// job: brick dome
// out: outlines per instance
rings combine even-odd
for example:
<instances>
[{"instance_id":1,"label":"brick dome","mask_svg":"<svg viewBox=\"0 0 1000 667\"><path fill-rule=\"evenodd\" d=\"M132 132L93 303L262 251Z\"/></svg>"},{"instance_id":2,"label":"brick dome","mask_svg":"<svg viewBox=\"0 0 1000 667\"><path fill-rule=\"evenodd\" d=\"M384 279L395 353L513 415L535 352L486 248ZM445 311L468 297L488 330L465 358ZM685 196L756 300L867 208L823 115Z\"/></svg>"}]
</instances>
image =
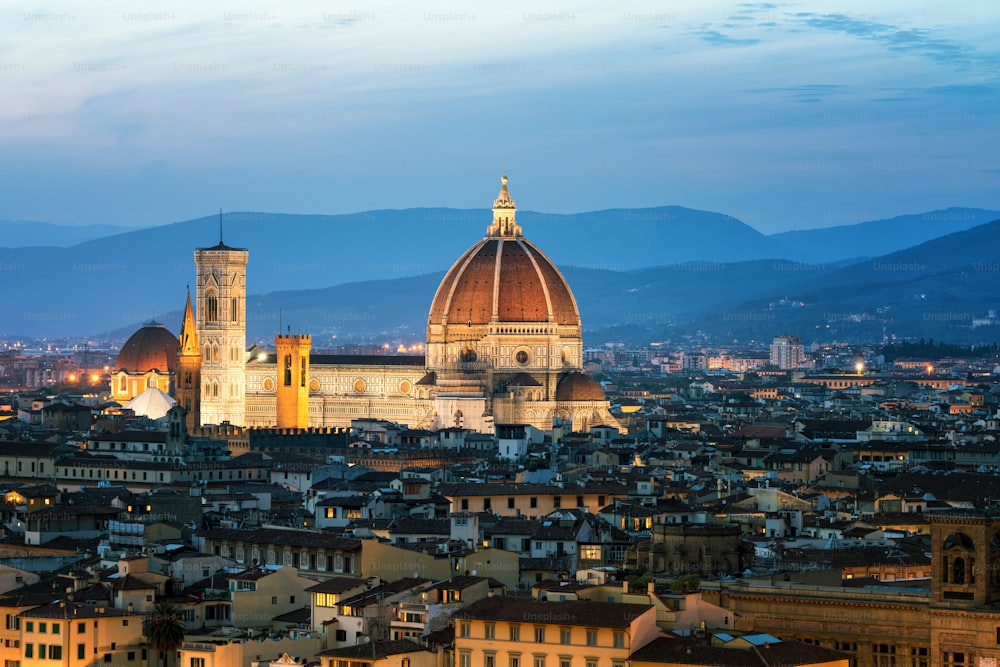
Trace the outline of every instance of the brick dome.
<instances>
[{"instance_id":1,"label":"brick dome","mask_svg":"<svg viewBox=\"0 0 1000 667\"><path fill-rule=\"evenodd\" d=\"M494 221L487 231L487 236L474 245L453 265L439 285L429 312L429 324L481 325L493 322L552 322L562 325L580 326L579 311L569 286L554 264L533 244L522 236L514 218L515 206L508 193L505 175L501 192L494 204Z\"/></svg>"},{"instance_id":2,"label":"brick dome","mask_svg":"<svg viewBox=\"0 0 1000 667\"><path fill-rule=\"evenodd\" d=\"M135 373L142 373L154 369L160 372L171 372L175 371L179 340L159 323L150 323L145 325L130 337L121 350L115 363L115 370L125 370Z\"/></svg>"},{"instance_id":3,"label":"brick dome","mask_svg":"<svg viewBox=\"0 0 1000 667\"><path fill-rule=\"evenodd\" d=\"M597 382L585 374L578 372L566 374L559 382L556 389L556 401L606 401L603 390Z\"/></svg>"}]
</instances>

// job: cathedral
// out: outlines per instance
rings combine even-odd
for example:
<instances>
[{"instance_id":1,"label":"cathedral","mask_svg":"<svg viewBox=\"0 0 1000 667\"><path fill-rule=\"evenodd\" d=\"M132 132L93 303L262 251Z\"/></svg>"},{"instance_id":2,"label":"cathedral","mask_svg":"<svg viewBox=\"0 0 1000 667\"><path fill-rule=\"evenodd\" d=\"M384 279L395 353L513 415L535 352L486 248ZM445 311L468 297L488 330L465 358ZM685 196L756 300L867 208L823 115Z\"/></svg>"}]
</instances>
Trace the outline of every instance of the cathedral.
<instances>
[{"instance_id":1,"label":"cathedral","mask_svg":"<svg viewBox=\"0 0 1000 667\"><path fill-rule=\"evenodd\" d=\"M246 345L246 279L249 251L219 244L195 250L196 286L194 305L188 295L176 356L174 389L177 402L187 410L189 428L224 423L255 428L343 427L360 418L381 419L426 429L459 427L492 434L495 424L528 424L545 431L560 423L579 431L603 424L620 428L599 385L583 373L581 322L577 303L564 277L544 253L522 235L505 175L486 234L457 260L442 280L429 307L425 356L332 355L313 352L308 334L278 334L272 351Z\"/></svg>"}]
</instances>

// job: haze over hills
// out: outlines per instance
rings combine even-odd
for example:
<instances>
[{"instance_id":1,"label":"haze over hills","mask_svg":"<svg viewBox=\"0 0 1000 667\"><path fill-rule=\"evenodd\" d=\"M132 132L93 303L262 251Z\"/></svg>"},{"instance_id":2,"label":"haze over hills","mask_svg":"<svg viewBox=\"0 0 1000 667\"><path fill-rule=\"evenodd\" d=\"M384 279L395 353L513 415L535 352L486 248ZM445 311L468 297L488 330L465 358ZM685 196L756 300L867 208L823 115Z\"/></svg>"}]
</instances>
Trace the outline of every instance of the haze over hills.
<instances>
[{"instance_id":1,"label":"haze over hills","mask_svg":"<svg viewBox=\"0 0 1000 667\"><path fill-rule=\"evenodd\" d=\"M28 220L0 220L0 246L12 248L39 246L68 247L91 240L127 232L134 228L104 224L70 225Z\"/></svg>"},{"instance_id":2,"label":"haze over hills","mask_svg":"<svg viewBox=\"0 0 1000 667\"><path fill-rule=\"evenodd\" d=\"M517 216L527 236L563 269L579 301L585 327L591 330L628 324L640 332L658 328L657 323L680 323L753 299L772 299L794 293L812 294L883 277L865 274L864 263L838 270L835 263L798 262L800 253L728 216L675 207L613 210L571 215L552 215L521 211ZM482 235L491 215L485 210L415 209L403 211L374 211L348 216L298 216L275 214L232 213L224 216L226 244L249 249L248 293L261 295L249 300L249 333L267 338L278 330L278 308L287 314L284 322L317 335L384 335L397 329L422 338L427 309L442 272ZM92 335L112 331L132 332L140 322L155 318L172 325L183 303L185 286L194 279L193 248L218 243L218 216L130 231L68 247L0 248L0 282L17 298L8 306L3 335ZM879 237L882 222L901 243L897 219L853 225L865 239ZM947 215L959 226L989 212L948 208ZM963 248L957 247L940 256L944 269L961 265ZM794 237L795 245L802 241L813 230ZM831 284L822 283L834 275L841 276Z\"/></svg>"},{"instance_id":3,"label":"haze over hills","mask_svg":"<svg viewBox=\"0 0 1000 667\"><path fill-rule=\"evenodd\" d=\"M826 271L789 285L769 298L747 300L728 310L695 317L684 325L686 331L702 330L718 336L765 337L782 333L797 333L807 340L878 341L882 335L905 337L929 337L963 343L1000 341L1000 219L989 223L919 244L913 247L832 271Z\"/></svg>"},{"instance_id":4,"label":"haze over hills","mask_svg":"<svg viewBox=\"0 0 1000 667\"><path fill-rule=\"evenodd\" d=\"M855 224L784 232L768 237L791 249L802 261L830 262L852 257L872 257L903 249L951 233L984 224L1000 217L1000 212L973 208L951 208L916 214L903 215L887 219L866 221Z\"/></svg>"}]
</instances>

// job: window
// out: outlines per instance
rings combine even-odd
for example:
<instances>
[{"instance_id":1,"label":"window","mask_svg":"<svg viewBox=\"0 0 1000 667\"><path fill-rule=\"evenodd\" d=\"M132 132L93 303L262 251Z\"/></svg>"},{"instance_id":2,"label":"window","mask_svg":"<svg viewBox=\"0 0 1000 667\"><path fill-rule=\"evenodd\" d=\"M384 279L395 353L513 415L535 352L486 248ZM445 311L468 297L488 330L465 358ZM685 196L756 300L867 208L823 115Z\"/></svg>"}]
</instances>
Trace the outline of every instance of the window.
<instances>
[{"instance_id":1,"label":"window","mask_svg":"<svg viewBox=\"0 0 1000 667\"><path fill-rule=\"evenodd\" d=\"M929 649L926 647L915 647L911 649L911 663L912 667L928 667L929 663L928 657L929 655Z\"/></svg>"},{"instance_id":2,"label":"window","mask_svg":"<svg viewBox=\"0 0 1000 667\"><path fill-rule=\"evenodd\" d=\"M459 633L460 637L465 638L470 637L470 623L466 622L461 622L459 625Z\"/></svg>"},{"instance_id":3,"label":"window","mask_svg":"<svg viewBox=\"0 0 1000 667\"><path fill-rule=\"evenodd\" d=\"M458 663L459 667L471 667L471 653L467 651L462 651L459 655L459 661Z\"/></svg>"},{"instance_id":4,"label":"window","mask_svg":"<svg viewBox=\"0 0 1000 667\"><path fill-rule=\"evenodd\" d=\"M564 645L569 645L571 642L571 628L560 628L560 643Z\"/></svg>"},{"instance_id":5,"label":"window","mask_svg":"<svg viewBox=\"0 0 1000 667\"><path fill-rule=\"evenodd\" d=\"M38 658L43 660L46 659L47 653L47 644L38 644Z\"/></svg>"},{"instance_id":6,"label":"window","mask_svg":"<svg viewBox=\"0 0 1000 667\"><path fill-rule=\"evenodd\" d=\"M34 658L34 650L33 652L34 645L31 643L26 643L24 649L24 658Z\"/></svg>"},{"instance_id":7,"label":"window","mask_svg":"<svg viewBox=\"0 0 1000 667\"><path fill-rule=\"evenodd\" d=\"M60 623L53 622L51 628L52 635L53 634L60 634Z\"/></svg>"},{"instance_id":8,"label":"window","mask_svg":"<svg viewBox=\"0 0 1000 667\"><path fill-rule=\"evenodd\" d=\"M49 660L62 660L62 646L55 644L49 647Z\"/></svg>"},{"instance_id":9,"label":"window","mask_svg":"<svg viewBox=\"0 0 1000 667\"><path fill-rule=\"evenodd\" d=\"M559 667L571 667L571 658L567 657L560 657L559 660Z\"/></svg>"},{"instance_id":10,"label":"window","mask_svg":"<svg viewBox=\"0 0 1000 667\"><path fill-rule=\"evenodd\" d=\"M537 508L537 497L531 497L529 501L529 504L531 508Z\"/></svg>"},{"instance_id":11,"label":"window","mask_svg":"<svg viewBox=\"0 0 1000 667\"><path fill-rule=\"evenodd\" d=\"M561 508L562 497L560 496L553 496L553 506L556 510L557 509Z\"/></svg>"},{"instance_id":12,"label":"window","mask_svg":"<svg viewBox=\"0 0 1000 667\"><path fill-rule=\"evenodd\" d=\"M82 660L86 658L86 644L77 644L77 659Z\"/></svg>"},{"instance_id":13,"label":"window","mask_svg":"<svg viewBox=\"0 0 1000 667\"><path fill-rule=\"evenodd\" d=\"M487 512L492 511L491 502L491 498L484 498L483 501L483 511Z\"/></svg>"},{"instance_id":14,"label":"window","mask_svg":"<svg viewBox=\"0 0 1000 667\"><path fill-rule=\"evenodd\" d=\"M534 656L533 667L545 667L545 656Z\"/></svg>"},{"instance_id":15,"label":"window","mask_svg":"<svg viewBox=\"0 0 1000 667\"><path fill-rule=\"evenodd\" d=\"M507 505L508 509L514 509L515 507L515 500L512 496L507 499Z\"/></svg>"},{"instance_id":16,"label":"window","mask_svg":"<svg viewBox=\"0 0 1000 667\"><path fill-rule=\"evenodd\" d=\"M483 667L496 667L495 662L495 654L484 654L484 660Z\"/></svg>"},{"instance_id":17,"label":"window","mask_svg":"<svg viewBox=\"0 0 1000 667\"><path fill-rule=\"evenodd\" d=\"M202 657L190 657L190 667L205 667L205 659Z\"/></svg>"},{"instance_id":18,"label":"window","mask_svg":"<svg viewBox=\"0 0 1000 667\"><path fill-rule=\"evenodd\" d=\"M461 509L464 510L468 510L469 508L469 501L467 498L463 498L462 500L461 498Z\"/></svg>"},{"instance_id":19,"label":"window","mask_svg":"<svg viewBox=\"0 0 1000 667\"><path fill-rule=\"evenodd\" d=\"M585 496L579 495L576 498L576 504L578 508L581 508L585 506L584 497Z\"/></svg>"},{"instance_id":20,"label":"window","mask_svg":"<svg viewBox=\"0 0 1000 667\"><path fill-rule=\"evenodd\" d=\"M509 659L509 667L520 667L520 655L511 655Z\"/></svg>"},{"instance_id":21,"label":"window","mask_svg":"<svg viewBox=\"0 0 1000 667\"><path fill-rule=\"evenodd\" d=\"M218 318L218 302L216 294L214 291L209 291L206 295L206 320L209 322L215 322Z\"/></svg>"},{"instance_id":22,"label":"window","mask_svg":"<svg viewBox=\"0 0 1000 667\"><path fill-rule=\"evenodd\" d=\"M586 646L597 646L597 629L587 629L586 634Z\"/></svg>"},{"instance_id":23,"label":"window","mask_svg":"<svg viewBox=\"0 0 1000 667\"><path fill-rule=\"evenodd\" d=\"M85 632L85 627L86 627L84 622L79 622L77 625L77 634L81 634Z\"/></svg>"},{"instance_id":24,"label":"window","mask_svg":"<svg viewBox=\"0 0 1000 667\"><path fill-rule=\"evenodd\" d=\"M520 626L515 624L511 624L509 628L510 632L510 641L520 641Z\"/></svg>"},{"instance_id":25,"label":"window","mask_svg":"<svg viewBox=\"0 0 1000 667\"><path fill-rule=\"evenodd\" d=\"M484 627L484 638L491 640L495 638L495 623L486 623Z\"/></svg>"},{"instance_id":26,"label":"window","mask_svg":"<svg viewBox=\"0 0 1000 667\"><path fill-rule=\"evenodd\" d=\"M545 628L542 626L535 626L534 631L535 643L545 643Z\"/></svg>"},{"instance_id":27,"label":"window","mask_svg":"<svg viewBox=\"0 0 1000 667\"><path fill-rule=\"evenodd\" d=\"M625 641L624 632L620 631L615 631L613 635L613 644L614 648L625 648Z\"/></svg>"},{"instance_id":28,"label":"window","mask_svg":"<svg viewBox=\"0 0 1000 667\"><path fill-rule=\"evenodd\" d=\"M277 596L272 596L271 600L271 604L273 605L277 605L278 600Z\"/></svg>"},{"instance_id":29,"label":"window","mask_svg":"<svg viewBox=\"0 0 1000 667\"><path fill-rule=\"evenodd\" d=\"M34 622L32 621L27 621L25 624L25 631L28 632L34 632Z\"/></svg>"},{"instance_id":30,"label":"window","mask_svg":"<svg viewBox=\"0 0 1000 667\"><path fill-rule=\"evenodd\" d=\"M964 667L972 664L972 656L962 652L949 652L945 651L943 655L944 660L943 664L949 667Z\"/></svg>"}]
</instances>

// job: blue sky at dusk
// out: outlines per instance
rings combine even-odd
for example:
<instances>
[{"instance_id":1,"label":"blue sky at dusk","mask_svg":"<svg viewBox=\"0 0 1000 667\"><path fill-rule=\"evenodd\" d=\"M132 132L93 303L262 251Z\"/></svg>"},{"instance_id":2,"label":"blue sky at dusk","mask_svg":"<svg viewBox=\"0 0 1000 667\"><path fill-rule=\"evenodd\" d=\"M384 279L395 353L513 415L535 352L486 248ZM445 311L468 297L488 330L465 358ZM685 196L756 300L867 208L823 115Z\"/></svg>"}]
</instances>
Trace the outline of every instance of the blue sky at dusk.
<instances>
[{"instance_id":1,"label":"blue sky at dusk","mask_svg":"<svg viewBox=\"0 0 1000 667\"><path fill-rule=\"evenodd\" d=\"M199 3L180 0L169 3L5 3L0 10L0 218L139 226L199 217L218 210L330 213L423 206L489 207L505 168L519 208L550 212L573 212L606 208L678 205L728 213L765 232L828 226L952 206L1000 207L1000 6L993 2L623 3L518 3L399 2Z\"/></svg>"}]
</instances>

